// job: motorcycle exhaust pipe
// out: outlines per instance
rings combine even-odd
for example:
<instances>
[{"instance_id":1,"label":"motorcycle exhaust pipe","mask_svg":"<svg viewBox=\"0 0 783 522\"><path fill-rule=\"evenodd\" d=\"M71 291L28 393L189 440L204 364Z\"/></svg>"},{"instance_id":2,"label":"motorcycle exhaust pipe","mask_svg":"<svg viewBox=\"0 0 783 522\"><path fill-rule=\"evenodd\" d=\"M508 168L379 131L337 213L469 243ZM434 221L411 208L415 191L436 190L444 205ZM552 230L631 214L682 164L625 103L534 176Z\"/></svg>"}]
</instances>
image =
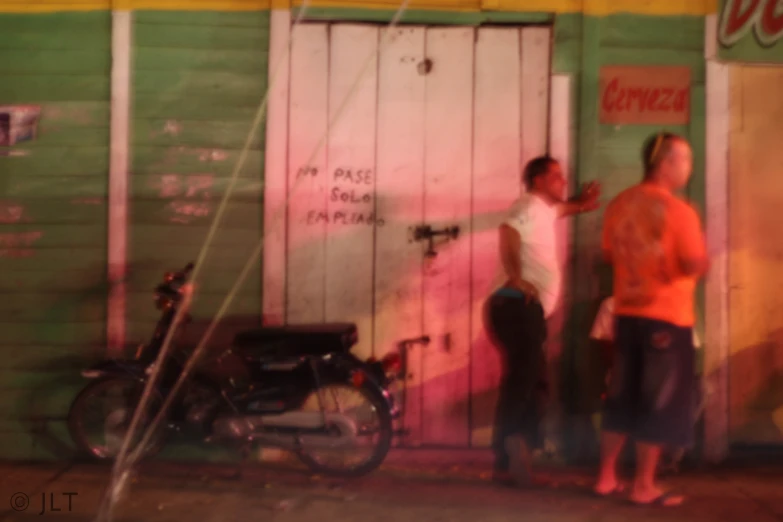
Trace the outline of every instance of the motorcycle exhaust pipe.
<instances>
[{"instance_id":1,"label":"motorcycle exhaust pipe","mask_svg":"<svg viewBox=\"0 0 783 522\"><path fill-rule=\"evenodd\" d=\"M285 435L271 434L262 432L254 434L250 437L253 442L266 446L275 447L290 451L303 450L354 450L358 448L357 440L352 436L346 436L304 435Z\"/></svg>"}]
</instances>

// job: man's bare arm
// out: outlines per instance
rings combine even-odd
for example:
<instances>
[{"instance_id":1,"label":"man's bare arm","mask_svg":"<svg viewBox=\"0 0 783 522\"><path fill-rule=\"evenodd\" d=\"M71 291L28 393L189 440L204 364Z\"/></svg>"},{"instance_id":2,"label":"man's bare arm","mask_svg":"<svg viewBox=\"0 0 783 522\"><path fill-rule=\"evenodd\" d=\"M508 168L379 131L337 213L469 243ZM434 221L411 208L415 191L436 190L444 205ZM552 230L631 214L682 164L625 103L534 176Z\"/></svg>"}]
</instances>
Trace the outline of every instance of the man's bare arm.
<instances>
[{"instance_id":1,"label":"man's bare arm","mask_svg":"<svg viewBox=\"0 0 783 522\"><path fill-rule=\"evenodd\" d=\"M568 200L557 203L557 207L558 217L565 217L597 209L600 205L598 199L600 195L600 186L595 182L590 182L584 186L579 195L573 197Z\"/></svg>"}]
</instances>

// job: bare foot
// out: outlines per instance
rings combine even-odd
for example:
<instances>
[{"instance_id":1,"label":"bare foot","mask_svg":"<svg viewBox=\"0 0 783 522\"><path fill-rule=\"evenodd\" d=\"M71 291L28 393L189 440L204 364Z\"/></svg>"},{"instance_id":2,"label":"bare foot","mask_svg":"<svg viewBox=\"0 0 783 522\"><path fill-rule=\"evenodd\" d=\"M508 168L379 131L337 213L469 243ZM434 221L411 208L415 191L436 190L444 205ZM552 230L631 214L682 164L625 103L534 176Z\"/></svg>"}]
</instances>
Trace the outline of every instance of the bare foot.
<instances>
[{"instance_id":1,"label":"bare foot","mask_svg":"<svg viewBox=\"0 0 783 522\"><path fill-rule=\"evenodd\" d=\"M625 490L624 485L616 480L613 481L609 480L600 481L595 484L593 488L593 492L597 495L603 497L609 496L617 493L621 493Z\"/></svg>"}]
</instances>

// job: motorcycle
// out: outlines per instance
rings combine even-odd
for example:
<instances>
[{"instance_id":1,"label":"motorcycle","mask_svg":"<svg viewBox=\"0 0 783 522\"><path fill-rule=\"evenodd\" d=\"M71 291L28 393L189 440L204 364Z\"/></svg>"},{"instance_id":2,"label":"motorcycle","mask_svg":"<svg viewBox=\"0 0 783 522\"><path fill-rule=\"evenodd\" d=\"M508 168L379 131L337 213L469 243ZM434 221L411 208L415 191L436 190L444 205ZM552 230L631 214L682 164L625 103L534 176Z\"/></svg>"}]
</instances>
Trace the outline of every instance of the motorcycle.
<instances>
[{"instance_id":1,"label":"motorcycle","mask_svg":"<svg viewBox=\"0 0 783 522\"><path fill-rule=\"evenodd\" d=\"M393 388L397 380L404 376L403 356L394 350L380 360L360 360L350 351L358 342L357 325L349 323L264 327L238 333L229 348L205 364L199 363L179 391L141 454L146 460L160 452L173 434L194 433L205 442L232 447L246 454L255 446L279 448L293 452L313 472L334 476L357 477L374 471L386 457L394 437L393 421L401 416ZM79 451L95 459L110 461L116 458L146 384L156 371L155 364L178 310L189 305L184 297L192 263L180 271L166 274L155 290L155 302L161 316L150 341L140 346L134 358L102 360L81 372L90 381L73 400L68 416L68 429ZM185 361L185 352L175 350L161 362L160 375L153 387L150 411L142 414L142 426L146 427L181 374ZM89 403L104 392L120 393L118 404L110 406L101 427L107 440L105 444L92 443L88 435ZM349 405L341 404L337 396L344 393L354 400ZM346 463L346 457L358 457L358 462ZM130 442L137 445L141 434ZM230 369L221 374L214 369ZM181 313L189 319L186 308Z\"/></svg>"}]
</instances>

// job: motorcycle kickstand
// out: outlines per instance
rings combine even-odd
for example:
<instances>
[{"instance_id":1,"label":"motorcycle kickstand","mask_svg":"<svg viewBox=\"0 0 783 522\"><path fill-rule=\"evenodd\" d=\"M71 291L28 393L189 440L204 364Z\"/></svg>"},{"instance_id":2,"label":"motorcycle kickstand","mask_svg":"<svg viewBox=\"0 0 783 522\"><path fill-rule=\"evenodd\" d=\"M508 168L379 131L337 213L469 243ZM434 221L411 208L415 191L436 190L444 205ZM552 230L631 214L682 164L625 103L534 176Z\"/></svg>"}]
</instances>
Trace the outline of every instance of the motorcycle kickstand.
<instances>
[{"instance_id":1,"label":"motorcycle kickstand","mask_svg":"<svg viewBox=\"0 0 783 522\"><path fill-rule=\"evenodd\" d=\"M233 474L228 478L231 480L240 480L244 477L244 472L250 463L250 458L252 451L252 445L250 441L242 443L237 447L240 458L238 462Z\"/></svg>"}]
</instances>

